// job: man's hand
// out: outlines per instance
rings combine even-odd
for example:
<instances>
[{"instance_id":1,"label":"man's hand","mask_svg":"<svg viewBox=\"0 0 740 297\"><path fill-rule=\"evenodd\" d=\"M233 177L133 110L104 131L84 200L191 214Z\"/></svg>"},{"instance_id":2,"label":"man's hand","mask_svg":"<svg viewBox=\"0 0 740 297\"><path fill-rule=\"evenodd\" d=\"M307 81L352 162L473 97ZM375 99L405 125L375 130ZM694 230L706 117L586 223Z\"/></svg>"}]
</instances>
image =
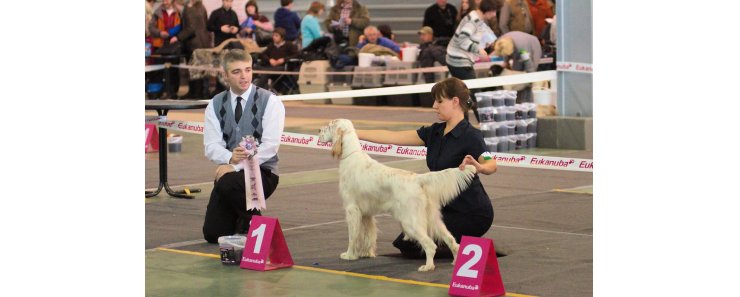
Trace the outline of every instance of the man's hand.
<instances>
[{"instance_id":1,"label":"man's hand","mask_svg":"<svg viewBox=\"0 0 740 297\"><path fill-rule=\"evenodd\" d=\"M235 171L232 165L220 165L217 169L215 175L215 180L217 181L224 175L228 173L233 172Z\"/></svg>"},{"instance_id":2,"label":"man's hand","mask_svg":"<svg viewBox=\"0 0 740 297\"><path fill-rule=\"evenodd\" d=\"M220 28L223 33L229 33L231 29L229 25L222 25L221 28Z\"/></svg>"},{"instance_id":3,"label":"man's hand","mask_svg":"<svg viewBox=\"0 0 740 297\"><path fill-rule=\"evenodd\" d=\"M168 31L160 31L160 35L162 38L166 38L170 36L169 35Z\"/></svg>"},{"instance_id":4,"label":"man's hand","mask_svg":"<svg viewBox=\"0 0 740 297\"><path fill-rule=\"evenodd\" d=\"M176 43L178 40L177 36L173 36L170 40L170 43Z\"/></svg>"},{"instance_id":5,"label":"man's hand","mask_svg":"<svg viewBox=\"0 0 740 297\"><path fill-rule=\"evenodd\" d=\"M278 64L278 60L274 59L269 59L269 62L271 66L277 66Z\"/></svg>"},{"instance_id":6,"label":"man's hand","mask_svg":"<svg viewBox=\"0 0 740 297\"><path fill-rule=\"evenodd\" d=\"M232 151L232 156L229 162L231 164L237 164L246 159L250 156L249 155L246 150L246 149L240 146L238 146Z\"/></svg>"}]
</instances>

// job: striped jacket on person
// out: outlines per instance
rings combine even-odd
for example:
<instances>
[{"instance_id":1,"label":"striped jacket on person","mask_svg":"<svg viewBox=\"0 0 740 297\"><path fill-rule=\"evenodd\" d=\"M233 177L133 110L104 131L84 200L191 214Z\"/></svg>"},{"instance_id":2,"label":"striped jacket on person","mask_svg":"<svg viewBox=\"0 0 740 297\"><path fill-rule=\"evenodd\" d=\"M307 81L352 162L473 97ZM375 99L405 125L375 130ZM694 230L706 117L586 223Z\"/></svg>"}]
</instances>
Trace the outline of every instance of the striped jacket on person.
<instances>
[{"instance_id":1,"label":"striped jacket on person","mask_svg":"<svg viewBox=\"0 0 740 297\"><path fill-rule=\"evenodd\" d=\"M448 45L446 60L447 64L456 67L472 67L476 60L480 49L483 45L480 45L483 33L480 26L485 24L480 18L476 11L472 11L462 18L453 36Z\"/></svg>"}]
</instances>

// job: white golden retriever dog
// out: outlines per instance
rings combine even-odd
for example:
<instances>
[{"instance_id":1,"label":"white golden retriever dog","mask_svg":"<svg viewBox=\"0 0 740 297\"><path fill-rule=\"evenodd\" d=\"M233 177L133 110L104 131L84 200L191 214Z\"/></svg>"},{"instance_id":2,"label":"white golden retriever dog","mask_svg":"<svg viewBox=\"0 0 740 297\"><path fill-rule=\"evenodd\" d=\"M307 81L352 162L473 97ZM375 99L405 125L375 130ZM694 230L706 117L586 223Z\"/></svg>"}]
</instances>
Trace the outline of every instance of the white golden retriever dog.
<instances>
[{"instance_id":1,"label":"white golden retriever dog","mask_svg":"<svg viewBox=\"0 0 740 297\"><path fill-rule=\"evenodd\" d=\"M349 243L347 251L339 256L345 260L355 260L362 257L375 257L377 232L374 215L387 213L400 222L407 240L411 238L419 242L426 255L426 264L420 267L418 271L430 271L435 268L433 260L437 246L434 239L443 241L451 250L456 258L459 246L442 221L440 209L468 187L476 172L474 166L466 165L464 171L457 168L447 169L442 171L419 174L386 166L372 159L362 150L358 137L350 120L338 119L332 121L320 131L319 142L332 142L332 156L339 158L339 188L343 201L349 233Z\"/></svg>"}]
</instances>

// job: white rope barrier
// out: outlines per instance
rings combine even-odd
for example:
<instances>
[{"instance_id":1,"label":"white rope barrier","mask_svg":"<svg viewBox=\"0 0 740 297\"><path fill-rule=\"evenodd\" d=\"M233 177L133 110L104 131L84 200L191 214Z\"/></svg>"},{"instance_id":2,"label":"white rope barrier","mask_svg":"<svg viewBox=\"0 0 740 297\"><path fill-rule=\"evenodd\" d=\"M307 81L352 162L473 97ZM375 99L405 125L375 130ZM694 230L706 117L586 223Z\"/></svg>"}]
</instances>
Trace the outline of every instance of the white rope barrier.
<instances>
[{"instance_id":1,"label":"white rope barrier","mask_svg":"<svg viewBox=\"0 0 740 297\"><path fill-rule=\"evenodd\" d=\"M338 98L378 96L410 94L430 92L434 83L429 83L425 84L411 85L389 87L329 92L276 96L283 101L310 100ZM548 71L544 71L504 76L463 80L469 89L483 88L507 85L527 83L552 80L557 78L557 71L552 70Z\"/></svg>"}]
</instances>

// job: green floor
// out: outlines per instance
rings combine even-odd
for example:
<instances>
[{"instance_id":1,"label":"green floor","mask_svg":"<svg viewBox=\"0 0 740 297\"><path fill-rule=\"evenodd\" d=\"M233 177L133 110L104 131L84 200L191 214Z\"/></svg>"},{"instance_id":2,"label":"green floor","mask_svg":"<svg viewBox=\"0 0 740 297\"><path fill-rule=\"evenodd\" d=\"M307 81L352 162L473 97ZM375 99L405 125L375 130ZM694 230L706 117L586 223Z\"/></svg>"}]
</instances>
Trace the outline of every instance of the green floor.
<instances>
[{"instance_id":1,"label":"green floor","mask_svg":"<svg viewBox=\"0 0 740 297\"><path fill-rule=\"evenodd\" d=\"M152 250L146 252L146 288L147 296L385 296L448 296L446 286L435 284L408 284L357 276L310 270L302 266L268 271L256 271L241 269L237 266L228 266L222 265L216 254L183 253L166 250Z\"/></svg>"}]
</instances>

